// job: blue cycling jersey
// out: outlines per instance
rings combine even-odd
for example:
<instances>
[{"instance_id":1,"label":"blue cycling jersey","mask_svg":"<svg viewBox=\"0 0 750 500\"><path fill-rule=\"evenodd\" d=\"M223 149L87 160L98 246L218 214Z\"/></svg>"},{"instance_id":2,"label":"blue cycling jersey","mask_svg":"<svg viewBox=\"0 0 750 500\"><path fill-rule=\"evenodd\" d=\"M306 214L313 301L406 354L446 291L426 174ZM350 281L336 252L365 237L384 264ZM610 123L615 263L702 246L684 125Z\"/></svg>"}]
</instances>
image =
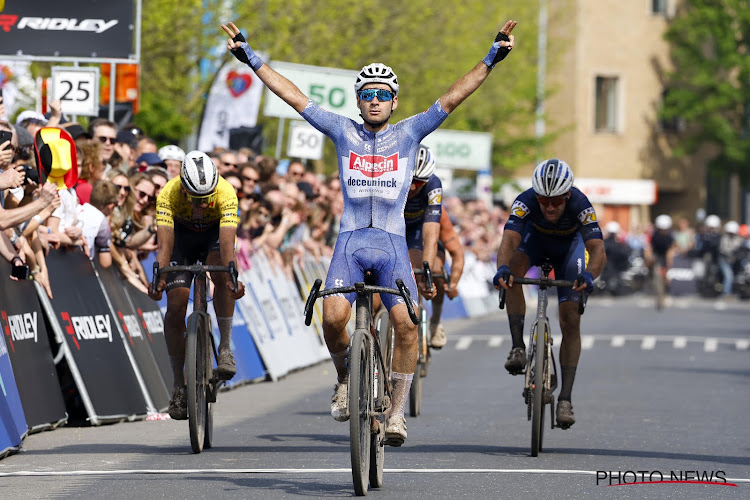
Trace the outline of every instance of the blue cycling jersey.
<instances>
[{"instance_id":1,"label":"blue cycling jersey","mask_svg":"<svg viewBox=\"0 0 750 500\"><path fill-rule=\"evenodd\" d=\"M340 233L371 227L404 237L405 231L404 209L413 173L417 150L422 139L441 125L448 116L437 100L427 111L390 125L376 134L365 129L364 125L344 116L324 110L310 100L301 116L317 129L332 139L337 151L339 173L344 199L344 209L341 219Z\"/></svg>"},{"instance_id":2,"label":"blue cycling jersey","mask_svg":"<svg viewBox=\"0 0 750 500\"><path fill-rule=\"evenodd\" d=\"M406 235L407 245L409 249L417 249L422 250L422 227L425 222L434 222L439 223L442 211L442 183L438 177L433 174L418 193L411 198L407 198L404 214L406 229Z\"/></svg>"},{"instance_id":3,"label":"blue cycling jersey","mask_svg":"<svg viewBox=\"0 0 750 500\"><path fill-rule=\"evenodd\" d=\"M505 225L505 230L511 230L524 234L527 222L542 235L566 239L574 238L580 232L585 242L591 239L602 239L602 233L598 224L594 208L586 196L578 188L573 187L563 213L559 220L553 224L545 219L535 193L533 189L529 189L520 194L515 200L510 210L509 218Z\"/></svg>"}]
</instances>

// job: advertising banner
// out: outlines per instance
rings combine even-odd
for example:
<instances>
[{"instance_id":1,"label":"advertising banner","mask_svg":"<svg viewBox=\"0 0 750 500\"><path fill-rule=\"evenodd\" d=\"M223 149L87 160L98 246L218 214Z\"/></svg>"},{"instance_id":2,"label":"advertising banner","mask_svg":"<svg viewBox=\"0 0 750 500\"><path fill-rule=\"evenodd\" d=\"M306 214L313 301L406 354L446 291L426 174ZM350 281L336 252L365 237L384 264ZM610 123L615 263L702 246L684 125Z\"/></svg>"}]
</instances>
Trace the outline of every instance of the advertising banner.
<instances>
[{"instance_id":1,"label":"advertising banner","mask_svg":"<svg viewBox=\"0 0 750 500\"><path fill-rule=\"evenodd\" d=\"M236 60L232 59L221 68L211 87L205 107L198 140L198 149L205 151L210 151L216 148L230 148L230 130L242 127L253 127L257 124L257 120L262 92L264 85L250 68Z\"/></svg>"},{"instance_id":2,"label":"advertising banner","mask_svg":"<svg viewBox=\"0 0 750 500\"><path fill-rule=\"evenodd\" d=\"M42 430L55 426L67 419L64 402L49 343L47 330L33 281L12 281L4 278L0 282L0 323L26 418L26 423L31 431ZM0 276L7 276L10 271L10 264L4 261L0 265Z\"/></svg>"},{"instance_id":3,"label":"advertising banner","mask_svg":"<svg viewBox=\"0 0 750 500\"><path fill-rule=\"evenodd\" d=\"M233 319L231 341L231 348L233 352L237 370L237 372L233 378L225 383L229 387L265 378L266 371L257 349L248 329L244 316L236 304ZM217 350L220 342L220 334L215 314L211 315L214 340Z\"/></svg>"},{"instance_id":4,"label":"advertising banner","mask_svg":"<svg viewBox=\"0 0 750 500\"><path fill-rule=\"evenodd\" d=\"M166 345L163 315L158 303L156 302L129 283L125 283L125 290L130 299L142 329L146 334L145 338L149 344L163 381L170 392L173 386L173 376Z\"/></svg>"},{"instance_id":5,"label":"advertising banner","mask_svg":"<svg viewBox=\"0 0 750 500\"><path fill-rule=\"evenodd\" d=\"M14 451L18 450L28 430L18 390L16 386L6 343L3 335L0 339L0 458Z\"/></svg>"},{"instance_id":6,"label":"advertising banner","mask_svg":"<svg viewBox=\"0 0 750 500\"><path fill-rule=\"evenodd\" d=\"M66 359L76 381L77 387L86 405L86 409L92 423L97 424L103 421L134 417L146 413L146 401L122 341L116 324L89 259L80 251L52 250L47 257L51 285L54 298L49 301L51 313L48 319L55 324L63 338ZM45 296L40 295L40 300L46 300Z\"/></svg>"},{"instance_id":7,"label":"advertising banner","mask_svg":"<svg viewBox=\"0 0 750 500\"><path fill-rule=\"evenodd\" d=\"M113 267L103 269L99 264L95 263L96 270L107 294L111 308L111 312L121 329L124 339L134 358L155 410L164 411L168 407L171 391L163 379L148 339L149 331L142 328L142 321L137 314L124 287L125 282L119 276Z\"/></svg>"},{"instance_id":8,"label":"advertising banner","mask_svg":"<svg viewBox=\"0 0 750 500\"><path fill-rule=\"evenodd\" d=\"M4 8L0 10L0 54L8 56L65 57L107 59L134 59L135 1L104 2L97 0L78 0L74 2L61 2L54 0L6 0Z\"/></svg>"}]
</instances>

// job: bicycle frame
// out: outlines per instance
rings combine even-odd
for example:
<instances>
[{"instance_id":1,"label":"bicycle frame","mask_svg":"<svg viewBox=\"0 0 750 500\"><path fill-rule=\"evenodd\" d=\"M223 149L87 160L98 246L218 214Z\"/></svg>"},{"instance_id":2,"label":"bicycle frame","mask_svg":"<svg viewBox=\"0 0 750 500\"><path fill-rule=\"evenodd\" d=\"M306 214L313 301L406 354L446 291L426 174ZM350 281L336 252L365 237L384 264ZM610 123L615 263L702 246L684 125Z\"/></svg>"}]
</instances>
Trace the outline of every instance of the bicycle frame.
<instances>
[{"instance_id":1,"label":"bicycle frame","mask_svg":"<svg viewBox=\"0 0 750 500\"><path fill-rule=\"evenodd\" d=\"M350 446L353 481L355 492L359 496L366 495L368 483L375 487L382 487L384 458L385 412L390 408L391 394L390 381L387 376L390 372L390 366L386 362L377 335L373 330L372 301L372 293L390 293L402 296L407 307L411 320L417 325L417 319L407 290L402 280L396 280L397 289L369 285L363 282L356 282L354 286L329 289L320 291L322 280L316 279L305 306L305 323L308 327L311 323L314 303L318 297L336 294L356 292L355 311L355 330L349 341L349 354L348 401L350 428Z\"/></svg>"},{"instance_id":2,"label":"bicycle frame","mask_svg":"<svg viewBox=\"0 0 750 500\"><path fill-rule=\"evenodd\" d=\"M532 421L531 455L535 458L542 449L545 406L549 403L554 409L554 397L553 392L557 386L557 369L552 348L553 343L549 321L547 315L548 291L549 287L572 287L579 283L583 283L583 276L579 275L575 281L550 279L549 275L554 267L549 261L545 261L541 266L543 276L538 279L531 279L523 277L513 279L513 284L531 284L539 286L538 295L537 315L530 331L527 361L524 379L524 388L523 395L527 405L527 418ZM586 295L582 290L579 305L579 313L583 314L585 309ZM500 300L500 309L504 308L505 302L505 289L501 289L499 294ZM502 278L507 283L511 276L507 275ZM554 428L554 417L551 421L551 428Z\"/></svg>"},{"instance_id":3,"label":"bicycle frame","mask_svg":"<svg viewBox=\"0 0 750 500\"><path fill-rule=\"evenodd\" d=\"M155 292L162 273L181 272L191 272L194 276L193 292L194 309L187 320L185 358L185 366L188 402L188 415L191 446L194 453L200 453L204 447L209 449L212 445L213 421L213 405L216 401L218 391L223 382L214 376L212 359L218 359L217 350L211 330L211 321L207 310L208 272L229 272L235 291L238 285L236 269L232 261L229 266L206 266L199 262L195 265L181 266L169 266L159 270L158 263L154 263L154 268L151 289Z\"/></svg>"}]
</instances>

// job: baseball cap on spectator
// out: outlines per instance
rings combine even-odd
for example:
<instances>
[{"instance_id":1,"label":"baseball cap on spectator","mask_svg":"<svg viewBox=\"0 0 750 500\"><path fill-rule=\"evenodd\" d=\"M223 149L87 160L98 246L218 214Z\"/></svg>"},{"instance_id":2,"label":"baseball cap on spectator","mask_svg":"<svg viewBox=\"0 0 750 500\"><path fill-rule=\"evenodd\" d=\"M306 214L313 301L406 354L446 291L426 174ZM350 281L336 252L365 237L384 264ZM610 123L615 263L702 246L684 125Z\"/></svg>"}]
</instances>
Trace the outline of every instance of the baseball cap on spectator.
<instances>
[{"instance_id":1,"label":"baseball cap on spectator","mask_svg":"<svg viewBox=\"0 0 750 500\"><path fill-rule=\"evenodd\" d=\"M46 125L48 121L42 114L32 110L26 110L21 112L18 116L16 120L16 125L20 125L24 120L28 119L32 119L37 121L42 125Z\"/></svg>"},{"instance_id":2,"label":"baseball cap on spectator","mask_svg":"<svg viewBox=\"0 0 750 500\"><path fill-rule=\"evenodd\" d=\"M302 181L297 183L298 188L305 194L307 200L314 200L317 196L315 193L311 184L307 182Z\"/></svg>"},{"instance_id":3,"label":"baseball cap on spectator","mask_svg":"<svg viewBox=\"0 0 750 500\"><path fill-rule=\"evenodd\" d=\"M118 143L131 144L138 137L137 130L133 129L123 129L117 133L115 141Z\"/></svg>"},{"instance_id":4,"label":"baseball cap on spectator","mask_svg":"<svg viewBox=\"0 0 750 500\"><path fill-rule=\"evenodd\" d=\"M144 163L150 166L159 166L164 167L164 161L160 158L158 154L150 152L141 154L136 160L135 162L138 166Z\"/></svg>"},{"instance_id":5,"label":"baseball cap on spectator","mask_svg":"<svg viewBox=\"0 0 750 500\"><path fill-rule=\"evenodd\" d=\"M74 140L77 140L79 137L88 135L85 129L79 123L75 122L70 122L65 124L60 128L64 128L71 135Z\"/></svg>"},{"instance_id":6,"label":"baseball cap on spectator","mask_svg":"<svg viewBox=\"0 0 750 500\"><path fill-rule=\"evenodd\" d=\"M33 145L34 141L33 137L29 131L26 128L19 125L13 125L16 132L19 147L29 146Z\"/></svg>"},{"instance_id":7,"label":"baseball cap on spectator","mask_svg":"<svg viewBox=\"0 0 750 500\"><path fill-rule=\"evenodd\" d=\"M175 145L168 145L159 149L157 155L163 160L174 160L182 162L185 158L185 152L179 147Z\"/></svg>"}]
</instances>

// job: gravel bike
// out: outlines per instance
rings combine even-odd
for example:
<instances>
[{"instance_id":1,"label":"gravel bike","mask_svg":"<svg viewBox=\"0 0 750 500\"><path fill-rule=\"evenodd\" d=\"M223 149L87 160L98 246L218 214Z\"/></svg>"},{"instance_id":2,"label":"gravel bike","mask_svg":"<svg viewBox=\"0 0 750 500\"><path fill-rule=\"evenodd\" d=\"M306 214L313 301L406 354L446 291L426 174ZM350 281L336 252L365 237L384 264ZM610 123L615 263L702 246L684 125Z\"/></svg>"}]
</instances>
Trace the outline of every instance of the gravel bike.
<instances>
[{"instance_id":1,"label":"gravel bike","mask_svg":"<svg viewBox=\"0 0 750 500\"><path fill-rule=\"evenodd\" d=\"M412 382L409 395L410 417L417 417L421 412L422 384L422 378L427 376L428 369L431 359L431 355L429 341L429 320L427 316L427 310L425 306L425 300L420 293L419 302L419 309L417 315L419 319L418 330L418 355L417 364ZM434 281L442 280L450 286L450 279L445 269L438 276L432 273L428 262L424 261L422 269L413 269L415 276L424 275L427 289L431 289Z\"/></svg>"},{"instance_id":2,"label":"gravel bike","mask_svg":"<svg viewBox=\"0 0 750 500\"><path fill-rule=\"evenodd\" d=\"M213 406L217 399L217 393L224 381L219 379L214 373L214 358L218 358L211 325L211 320L207 310L208 273L229 273L235 292L238 286L237 271L234 262L230 262L229 266L221 266L205 265L200 262L194 265L183 265L169 266L159 269L159 265L155 261L151 288L155 293L161 274L177 272L188 272L194 274L193 287L193 311L187 318L185 357L185 374L187 389L187 405L191 446L194 453L200 453L204 448L208 449L212 447L213 431Z\"/></svg>"},{"instance_id":3,"label":"gravel bike","mask_svg":"<svg viewBox=\"0 0 750 500\"><path fill-rule=\"evenodd\" d=\"M550 279L549 275L554 267L546 260L541 264L542 276L538 279L519 277L513 277L513 284L537 285L539 288L536 318L531 327L527 351L527 363L525 371L523 396L527 406L527 419L532 422L531 445L531 456L536 457L542 451L545 411L546 404L550 404L552 416L550 420L551 428L555 428L554 407L555 399L554 394L558 381L557 367L552 347L553 341L549 320L547 316L548 292L549 287L573 287L585 280L580 274L575 281ZM586 294L582 290L579 305L579 314L585 313ZM501 289L499 295L499 306L502 310L505 305L505 289ZM506 274L503 279L507 284L510 274Z\"/></svg>"},{"instance_id":4,"label":"gravel bike","mask_svg":"<svg viewBox=\"0 0 750 500\"><path fill-rule=\"evenodd\" d=\"M350 430L350 448L353 482L356 495L362 496L367 494L368 484L374 488L382 488L385 448L385 414L391 406L391 364L393 353L393 338L392 327L389 321L383 322L382 316L378 318L379 324L385 326L386 332L376 331L372 313L372 293L388 293L402 296L412 321L416 324L418 320L412 306L408 290L401 279L396 280L397 289L374 286L372 272L365 273L365 281L356 283L352 286L320 290L322 280L316 279L305 304L305 323L308 327L312 321L313 306L317 298L333 294L356 293L355 311L356 315L355 330L349 341L348 370L348 402Z\"/></svg>"}]
</instances>

